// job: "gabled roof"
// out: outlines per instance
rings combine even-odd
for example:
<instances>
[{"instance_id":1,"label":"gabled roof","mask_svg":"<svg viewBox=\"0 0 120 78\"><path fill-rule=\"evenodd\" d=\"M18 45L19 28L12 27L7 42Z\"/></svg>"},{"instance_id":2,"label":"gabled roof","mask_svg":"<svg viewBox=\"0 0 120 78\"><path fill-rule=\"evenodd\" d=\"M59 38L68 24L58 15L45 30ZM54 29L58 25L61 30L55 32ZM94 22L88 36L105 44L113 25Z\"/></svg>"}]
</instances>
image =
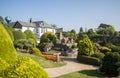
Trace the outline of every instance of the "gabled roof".
<instances>
[{"instance_id":1,"label":"gabled roof","mask_svg":"<svg viewBox=\"0 0 120 78\"><path fill-rule=\"evenodd\" d=\"M37 21L30 23L21 21L17 21L17 22L13 22L8 25L13 27L18 23L22 26L29 27L34 27L47 28L56 29L56 27L54 27L51 25L50 25L44 21Z\"/></svg>"},{"instance_id":2,"label":"gabled roof","mask_svg":"<svg viewBox=\"0 0 120 78\"><path fill-rule=\"evenodd\" d=\"M35 23L29 23L20 21L16 21L19 23L23 26L35 27L36 27Z\"/></svg>"},{"instance_id":3,"label":"gabled roof","mask_svg":"<svg viewBox=\"0 0 120 78\"><path fill-rule=\"evenodd\" d=\"M32 23L35 23L37 27L46 28L55 28L51 25L50 25L44 21L36 21Z\"/></svg>"}]
</instances>

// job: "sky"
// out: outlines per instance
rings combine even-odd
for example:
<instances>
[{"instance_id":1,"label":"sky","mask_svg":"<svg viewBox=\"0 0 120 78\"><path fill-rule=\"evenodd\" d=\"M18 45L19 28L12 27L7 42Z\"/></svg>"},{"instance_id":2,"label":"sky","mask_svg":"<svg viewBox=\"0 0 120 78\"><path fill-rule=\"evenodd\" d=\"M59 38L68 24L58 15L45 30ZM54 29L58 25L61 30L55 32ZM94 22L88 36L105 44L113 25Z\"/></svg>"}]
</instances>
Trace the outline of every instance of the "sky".
<instances>
[{"instance_id":1,"label":"sky","mask_svg":"<svg viewBox=\"0 0 120 78\"><path fill-rule=\"evenodd\" d=\"M61 28L61 27L65 30L63 31L68 31L72 29L74 29L78 32L81 26L84 30L85 28L89 29L92 28L94 29L98 27L101 23L113 25L117 31L120 31L120 0L0 0L0 16L4 17L9 16L11 17L12 22L18 21L22 21L29 22L29 19L32 18L34 22L35 21L45 21L49 24L53 24L57 25L57 27Z\"/></svg>"}]
</instances>

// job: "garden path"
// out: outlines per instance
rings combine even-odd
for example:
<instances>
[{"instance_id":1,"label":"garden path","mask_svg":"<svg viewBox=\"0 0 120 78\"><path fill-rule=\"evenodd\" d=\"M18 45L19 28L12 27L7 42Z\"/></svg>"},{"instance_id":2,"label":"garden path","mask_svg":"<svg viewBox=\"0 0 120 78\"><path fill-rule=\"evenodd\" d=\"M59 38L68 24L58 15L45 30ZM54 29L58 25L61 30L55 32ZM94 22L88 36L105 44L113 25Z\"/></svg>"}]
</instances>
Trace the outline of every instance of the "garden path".
<instances>
[{"instance_id":1,"label":"garden path","mask_svg":"<svg viewBox=\"0 0 120 78\"><path fill-rule=\"evenodd\" d=\"M87 65L85 64L79 63L76 61L76 57L75 56L73 57L68 57L62 56L60 57L64 59L63 60L67 63L65 66L54 68L46 68L45 71L49 74L50 78L52 78L62 75L67 74L73 72L82 70L86 70L97 69L97 67L91 65Z\"/></svg>"}]
</instances>

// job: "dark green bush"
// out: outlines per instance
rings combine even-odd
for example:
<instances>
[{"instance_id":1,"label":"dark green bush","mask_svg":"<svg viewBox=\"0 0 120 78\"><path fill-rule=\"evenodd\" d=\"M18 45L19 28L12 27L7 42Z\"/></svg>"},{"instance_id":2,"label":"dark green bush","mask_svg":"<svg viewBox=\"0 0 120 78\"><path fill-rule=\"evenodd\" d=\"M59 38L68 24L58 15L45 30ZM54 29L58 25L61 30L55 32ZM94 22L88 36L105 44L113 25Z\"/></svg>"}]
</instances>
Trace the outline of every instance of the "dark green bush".
<instances>
[{"instance_id":1,"label":"dark green bush","mask_svg":"<svg viewBox=\"0 0 120 78\"><path fill-rule=\"evenodd\" d=\"M5 70L1 72L0 73L3 73L1 74L0 75L0 77L7 78L49 78L48 74L45 72L41 66L30 58L28 57L24 57L22 58L17 60L15 63L9 65L11 66Z\"/></svg>"},{"instance_id":2,"label":"dark green bush","mask_svg":"<svg viewBox=\"0 0 120 78\"><path fill-rule=\"evenodd\" d=\"M108 75L112 76L116 76L120 75L120 69L119 71L120 65L119 64L120 60L120 56L117 52L111 53L112 52L108 53L107 53L103 59L102 62L102 66L100 67L100 71L103 72Z\"/></svg>"},{"instance_id":3,"label":"dark green bush","mask_svg":"<svg viewBox=\"0 0 120 78\"><path fill-rule=\"evenodd\" d=\"M102 63L101 62L98 58L87 56L82 55L78 55L77 60L82 63L93 65L98 66Z\"/></svg>"},{"instance_id":4,"label":"dark green bush","mask_svg":"<svg viewBox=\"0 0 120 78\"><path fill-rule=\"evenodd\" d=\"M96 53L91 56L94 57L101 59L100 60L104 58L105 54L100 52Z\"/></svg>"},{"instance_id":5,"label":"dark green bush","mask_svg":"<svg viewBox=\"0 0 120 78\"><path fill-rule=\"evenodd\" d=\"M120 52L120 46L116 46L111 43L109 43L108 45L107 43L107 47L111 49L112 52Z\"/></svg>"},{"instance_id":6,"label":"dark green bush","mask_svg":"<svg viewBox=\"0 0 120 78\"><path fill-rule=\"evenodd\" d=\"M31 53L37 56L41 56L42 55L41 51L37 48L32 48L32 49Z\"/></svg>"}]
</instances>

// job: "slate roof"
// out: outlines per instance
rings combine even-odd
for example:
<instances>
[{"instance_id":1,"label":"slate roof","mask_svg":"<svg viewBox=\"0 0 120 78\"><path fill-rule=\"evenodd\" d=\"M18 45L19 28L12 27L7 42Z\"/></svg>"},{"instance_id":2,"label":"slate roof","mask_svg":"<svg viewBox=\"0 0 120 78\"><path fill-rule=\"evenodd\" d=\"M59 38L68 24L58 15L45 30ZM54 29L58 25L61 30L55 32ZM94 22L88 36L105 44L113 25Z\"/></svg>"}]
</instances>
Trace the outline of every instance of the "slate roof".
<instances>
[{"instance_id":1,"label":"slate roof","mask_svg":"<svg viewBox=\"0 0 120 78\"><path fill-rule=\"evenodd\" d=\"M18 22L13 22L9 24L9 26L13 26L17 23L22 24L20 25L24 26L28 27L26 26L31 27L37 27L44 28L48 28L57 29L51 25L50 25L44 21L36 21L31 23L20 21L16 21Z\"/></svg>"}]
</instances>

